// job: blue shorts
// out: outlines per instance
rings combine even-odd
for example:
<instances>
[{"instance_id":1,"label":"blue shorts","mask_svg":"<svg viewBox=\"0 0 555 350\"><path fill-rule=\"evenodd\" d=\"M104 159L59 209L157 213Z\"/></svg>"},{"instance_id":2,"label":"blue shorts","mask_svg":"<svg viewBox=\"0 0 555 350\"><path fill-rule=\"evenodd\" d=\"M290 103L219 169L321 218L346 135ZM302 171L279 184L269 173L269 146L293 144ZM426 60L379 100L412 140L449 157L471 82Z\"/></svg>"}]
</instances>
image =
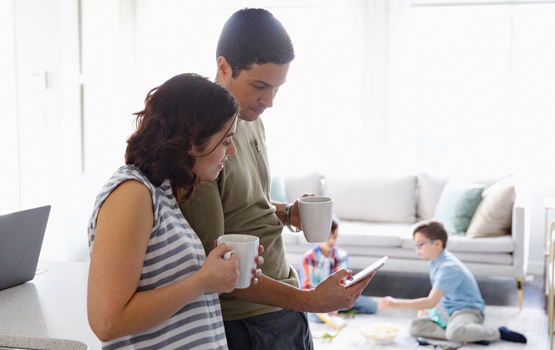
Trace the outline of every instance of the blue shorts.
<instances>
[{"instance_id":1,"label":"blue shorts","mask_svg":"<svg viewBox=\"0 0 555 350\"><path fill-rule=\"evenodd\" d=\"M281 350L286 349L297 350L313 350L313 343L306 313L294 311L286 309L239 320L229 321L224 321L226 336L228 344L230 350L257 350L261 349L268 350Z\"/></svg>"}]
</instances>

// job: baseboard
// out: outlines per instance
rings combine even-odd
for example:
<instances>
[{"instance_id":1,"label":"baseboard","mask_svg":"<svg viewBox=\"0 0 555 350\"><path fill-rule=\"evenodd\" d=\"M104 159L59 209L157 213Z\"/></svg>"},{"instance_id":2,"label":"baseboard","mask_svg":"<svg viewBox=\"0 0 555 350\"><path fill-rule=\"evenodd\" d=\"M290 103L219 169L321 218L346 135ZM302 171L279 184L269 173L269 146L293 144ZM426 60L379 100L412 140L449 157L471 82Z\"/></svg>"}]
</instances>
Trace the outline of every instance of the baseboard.
<instances>
[{"instance_id":1,"label":"baseboard","mask_svg":"<svg viewBox=\"0 0 555 350\"><path fill-rule=\"evenodd\" d=\"M544 265L543 261L529 261L528 263L527 274L538 275L543 275L544 271Z\"/></svg>"}]
</instances>

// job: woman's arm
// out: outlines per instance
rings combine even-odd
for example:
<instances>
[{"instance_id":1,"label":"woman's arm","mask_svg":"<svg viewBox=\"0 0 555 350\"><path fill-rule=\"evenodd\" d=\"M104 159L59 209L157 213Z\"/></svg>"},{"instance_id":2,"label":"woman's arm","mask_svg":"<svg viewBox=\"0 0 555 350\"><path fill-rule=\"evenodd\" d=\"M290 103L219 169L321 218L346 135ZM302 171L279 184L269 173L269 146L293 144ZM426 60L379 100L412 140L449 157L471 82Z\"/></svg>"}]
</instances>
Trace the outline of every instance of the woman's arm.
<instances>
[{"instance_id":1,"label":"woman's arm","mask_svg":"<svg viewBox=\"0 0 555 350\"><path fill-rule=\"evenodd\" d=\"M388 296L379 301L378 306L381 309L394 308L401 308L418 310L425 309L429 309L435 307L443 296L445 292L438 289L432 289L428 297L408 300L402 299L396 299Z\"/></svg>"},{"instance_id":2,"label":"woman's arm","mask_svg":"<svg viewBox=\"0 0 555 350\"><path fill-rule=\"evenodd\" d=\"M166 320L197 297L206 292L231 292L238 278L237 260L234 255L227 261L220 256L229 249L224 243L215 249L198 272L183 280L164 287L142 292L136 292L140 278L145 255L154 221L153 205L150 192L146 186L135 180L130 180L119 185L107 198L100 209L97 220L97 226L91 257L88 286L88 317L91 328L101 341L108 341L126 335L132 334L149 329Z\"/></svg>"}]
</instances>

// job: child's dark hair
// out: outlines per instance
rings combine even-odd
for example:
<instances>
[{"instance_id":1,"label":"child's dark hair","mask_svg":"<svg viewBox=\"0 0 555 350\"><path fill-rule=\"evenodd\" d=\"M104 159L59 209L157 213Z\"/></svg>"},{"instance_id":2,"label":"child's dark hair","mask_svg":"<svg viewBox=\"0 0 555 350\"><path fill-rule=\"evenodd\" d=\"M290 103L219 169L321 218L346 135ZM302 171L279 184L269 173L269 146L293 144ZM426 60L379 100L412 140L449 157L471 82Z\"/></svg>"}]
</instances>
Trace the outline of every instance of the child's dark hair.
<instances>
[{"instance_id":1,"label":"child's dark hair","mask_svg":"<svg viewBox=\"0 0 555 350\"><path fill-rule=\"evenodd\" d=\"M445 249L447 243L448 237L447 233L443 225L440 221L434 220L423 221L418 223L414 226L413 233L413 238L416 233L420 233L430 240L442 240L443 249Z\"/></svg>"},{"instance_id":2,"label":"child's dark hair","mask_svg":"<svg viewBox=\"0 0 555 350\"><path fill-rule=\"evenodd\" d=\"M331 232L333 232L338 228L339 224L339 220L334 214L332 217Z\"/></svg>"}]
</instances>

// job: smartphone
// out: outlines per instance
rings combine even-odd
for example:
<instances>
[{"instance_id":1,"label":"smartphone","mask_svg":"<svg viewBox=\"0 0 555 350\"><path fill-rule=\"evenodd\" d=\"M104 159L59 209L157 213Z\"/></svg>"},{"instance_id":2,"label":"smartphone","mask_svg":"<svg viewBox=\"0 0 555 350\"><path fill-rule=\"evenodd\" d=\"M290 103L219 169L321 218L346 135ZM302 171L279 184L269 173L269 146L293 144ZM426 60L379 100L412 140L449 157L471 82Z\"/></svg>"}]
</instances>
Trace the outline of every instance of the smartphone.
<instances>
[{"instance_id":1,"label":"smartphone","mask_svg":"<svg viewBox=\"0 0 555 350\"><path fill-rule=\"evenodd\" d=\"M388 256L384 256L384 257L355 275L354 275L352 280L346 280L345 283L345 288L347 288L359 282L371 274L376 271L384 265L388 258Z\"/></svg>"}]
</instances>

